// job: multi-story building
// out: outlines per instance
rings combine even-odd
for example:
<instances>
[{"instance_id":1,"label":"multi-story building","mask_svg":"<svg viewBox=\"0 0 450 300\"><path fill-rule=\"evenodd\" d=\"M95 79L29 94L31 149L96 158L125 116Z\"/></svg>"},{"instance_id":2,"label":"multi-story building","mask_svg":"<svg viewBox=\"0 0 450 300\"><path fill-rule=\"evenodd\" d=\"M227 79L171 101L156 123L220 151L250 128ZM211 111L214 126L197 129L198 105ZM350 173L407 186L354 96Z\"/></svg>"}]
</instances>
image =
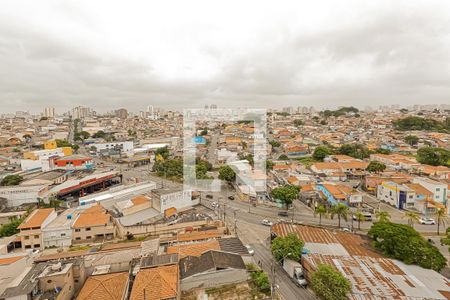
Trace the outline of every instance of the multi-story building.
<instances>
[{"instance_id":1,"label":"multi-story building","mask_svg":"<svg viewBox=\"0 0 450 300\"><path fill-rule=\"evenodd\" d=\"M76 209L72 208L66 210L58 216L45 227L42 229L43 239L43 244L45 248L50 247L69 247L72 243L72 230L71 226L74 222L76 213Z\"/></svg>"},{"instance_id":2,"label":"multi-story building","mask_svg":"<svg viewBox=\"0 0 450 300\"><path fill-rule=\"evenodd\" d=\"M42 115L44 116L42 117L53 118L55 117L55 108L53 107L46 107L46 109L45 107Z\"/></svg>"},{"instance_id":3,"label":"multi-story building","mask_svg":"<svg viewBox=\"0 0 450 300\"><path fill-rule=\"evenodd\" d=\"M74 170L93 169L94 167L94 162L92 158L87 156L79 155L70 155L72 156L68 156L60 158L55 159L54 163L54 167L56 168L70 170Z\"/></svg>"},{"instance_id":4,"label":"multi-story building","mask_svg":"<svg viewBox=\"0 0 450 300\"><path fill-rule=\"evenodd\" d=\"M22 249L44 249L42 229L44 228L57 217L56 211L52 208L48 208L44 209L37 209L32 212L22 223L18 228L20 231L18 235L20 238L22 245Z\"/></svg>"},{"instance_id":5,"label":"multi-story building","mask_svg":"<svg viewBox=\"0 0 450 300\"><path fill-rule=\"evenodd\" d=\"M377 197L378 199L387 203L400 209L406 209L414 207L415 202L416 198L416 194L414 190L406 185L400 184L390 181L386 181L377 186Z\"/></svg>"},{"instance_id":6,"label":"multi-story building","mask_svg":"<svg viewBox=\"0 0 450 300\"><path fill-rule=\"evenodd\" d=\"M100 240L110 239L114 238L115 234L115 229L110 215L100 204L96 204L79 213L74 222L72 226L73 230L72 237L73 235L73 241L76 242Z\"/></svg>"},{"instance_id":7,"label":"multi-story building","mask_svg":"<svg viewBox=\"0 0 450 300\"><path fill-rule=\"evenodd\" d=\"M428 190L433 193L433 200L438 203L440 203L446 206L447 200L448 188L448 184L443 183L428 178L420 177L416 177L411 181L414 183L420 184Z\"/></svg>"},{"instance_id":8,"label":"multi-story building","mask_svg":"<svg viewBox=\"0 0 450 300\"><path fill-rule=\"evenodd\" d=\"M120 154L128 156L133 156L134 154L134 145L132 141L126 141L122 142L118 142L102 143L97 143L90 145L95 147L97 154L108 154L111 152L120 152Z\"/></svg>"}]
</instances>

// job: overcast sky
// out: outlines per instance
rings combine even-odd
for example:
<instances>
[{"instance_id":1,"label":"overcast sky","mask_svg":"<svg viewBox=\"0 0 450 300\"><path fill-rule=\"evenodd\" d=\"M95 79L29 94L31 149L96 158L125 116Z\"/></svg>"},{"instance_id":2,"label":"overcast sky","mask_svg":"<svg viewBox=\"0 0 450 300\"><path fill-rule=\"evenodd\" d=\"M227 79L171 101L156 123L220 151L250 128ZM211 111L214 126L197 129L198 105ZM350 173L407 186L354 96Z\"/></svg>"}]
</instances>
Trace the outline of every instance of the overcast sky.
<instances>
[{"instance_id":1,"label":"overcast sky","mask_svg":"<svg viewBox=\"0 0 450 300\"><path fill-rule=\"evenodd\" d=\"M54 106L59 113L78 105L90 106L101 112L122 107L135 111L144 110L147 105L180 109L216 104L220 107L253 107L257 108L312 105L331 108L341 105L372 106L397 103L401 105L443 103L450 103L450 1L361 1L229 1L197 0L167 1L97 1L36 1L7 0L0 3L0 113L24 110L39 112L46 106Z\"/></svg>"}]
</instances>

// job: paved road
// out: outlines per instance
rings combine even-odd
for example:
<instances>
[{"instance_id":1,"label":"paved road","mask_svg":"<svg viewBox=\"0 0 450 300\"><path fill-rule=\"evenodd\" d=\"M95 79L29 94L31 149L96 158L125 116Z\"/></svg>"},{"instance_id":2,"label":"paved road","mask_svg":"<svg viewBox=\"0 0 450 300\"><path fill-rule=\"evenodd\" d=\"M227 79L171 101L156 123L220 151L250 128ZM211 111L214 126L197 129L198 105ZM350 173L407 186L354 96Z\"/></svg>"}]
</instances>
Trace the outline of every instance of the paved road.
<instances>
[{"instance_id":1,"label":"paved road","mask_svg":"<svg viewBox=\"0 0 450 300\"><path fill-rule=\"evenodd\" d=\"M211 166L216 167L217 163L217 154L218 134L214 132L212 132L211 139L209 146L208 145L207 160L213 165Z\"/></svg>"}]
</instances>

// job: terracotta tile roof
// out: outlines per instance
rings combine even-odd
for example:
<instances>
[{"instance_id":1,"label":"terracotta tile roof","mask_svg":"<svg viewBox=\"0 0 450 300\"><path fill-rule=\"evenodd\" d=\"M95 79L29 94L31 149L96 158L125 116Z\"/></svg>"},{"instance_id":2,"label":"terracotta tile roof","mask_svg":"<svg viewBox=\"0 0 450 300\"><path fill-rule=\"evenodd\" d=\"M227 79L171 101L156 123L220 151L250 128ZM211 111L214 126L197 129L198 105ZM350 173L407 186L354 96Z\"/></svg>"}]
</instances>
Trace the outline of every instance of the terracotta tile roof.
<instances>
[{"instance_id":1,"label":"terracotta tile roof","mask_svg":"<svg viewBox=\"0 0 450 300\"><path fill-rule=\"evenodd\" d=\"M23 256L11 256L13 257L0 258L0 265L6 265L11 264L18 261L23 258L25 257Z\"/></svg>"},{"instance_id":2,"label":"terracotta tile roof","mask_svg":"<svg viewBox=\"0 0 450 300\"><path fill-rule=\"evenodd\" d=\"M220 245L218 241L216 240L211 240L213 241L199 242L201 243L186 244L170 246L167 249L167 253L170 254L179 254L179 257L182 258L188 256L199 256L203 253L209 250L220 250Z\"/></svg>"},{"instance_id":3,"label":"terracotta tile roof","mask_svg":"<svg viewBox=\"0 0 450 300\"><path fill-rule=\"evenodd\" d=\"M125 292L128 282L128 272L121 272L119 273L113 273L101 275L90 276L86 281L77 298L77 300L121 300Z\"/></svg>"},{"instance_id":4,"label":"terracotta tile roof","mask_svg":"<svg viewBox=\"0 0 450 300\"><path fill-rule=\"evenodd\" d=\"M176 298L178 295L179 274L178 265L170 265L141 269L136 276L130 296L130 300L159 300Z\"/></svg>"},{"instance_id":5,"label":"terracotta tile roof","mask_svg":"<svg viewBox=\"0 0 450 300\"><path fill-rule=\"evenodd\" d=\"M74 228L79 228L93 226L98 226L108 224L110 221L110 216L106 211L101 205L98 204L91 207L80 213L78 217L73 225Z\"/></svg>"},{"instance_id":6,"label":"terracotta tile roof","mask_svg":"<svg viewBox=\"0 0 450 300\"><path fill-rule=\"evenodd\" d=\"M139 205L147 203L151 200L150 199L148 196L140 195L135 197L130 201L132 201L134 205Z\"/></svg>"},{"instance_id":7,"label":"terracotta tile roof","mask_svg":"<svg viewBox=\"0 0 450 300\"><path fill-rule=\"evenodd\" d=\"M206 231L195 231L183 233L178 234L178 238L177 236L178 241L187 241L204 240L209 239L216 238L220 237L220 234L218 230L210 230Z\"/></svg>"},{"instance_id":8,"label":"terracotta tile roof","mask_svg":"<svg viewBox=\"0 0 450 300\"><path fill-rule=\"evenodd\" d=\"M30 216L26 218L18 228L18 229L31 228L36 227L40 227L50 214L55 211L53 208L46 208L44 209L38 209L33 212Z\"/></svg>"},{"instance_id":9,"label":"terracotta tile roof","mask_svg":"<svg viewBox=\"0 0 450 300\"><path fill-rule=\"evenodd\" d=\"M312 165L313 166L317 169L320 170L340 170L342 169L340 164L335 162L319 162Z\"/></svg>"},{"instance_id":10,"label":"terracotta tile roof","mask_svg":"<svg viewBox=\"0 0 450 300\"><path fill-rule=\"evenodd\" d=\"M417 193L415 194L426 195L433 195L433 193L421 185L419 184L409 183L405 185L412 189Z\"/></svg>"},{"instance_id":11,"label":"terracotta tile roof","mask_svg":"<svg viewBox=\"0 0 450 300\"><path fill-rule=\"evenodd\" d=\"M164 216L167 218L168 218L176 214L177 213L177 209L174 207L169 207L171 208L167 208L164 212Z\"/></svg>"}]
</instances>

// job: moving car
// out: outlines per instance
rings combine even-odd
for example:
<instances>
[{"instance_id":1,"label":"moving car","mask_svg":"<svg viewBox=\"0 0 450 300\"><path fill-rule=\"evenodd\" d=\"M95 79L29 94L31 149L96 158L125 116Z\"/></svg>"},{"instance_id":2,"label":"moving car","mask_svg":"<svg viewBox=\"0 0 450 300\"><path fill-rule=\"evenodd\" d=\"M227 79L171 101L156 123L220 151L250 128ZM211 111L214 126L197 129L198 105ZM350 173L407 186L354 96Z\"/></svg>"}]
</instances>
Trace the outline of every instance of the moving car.
<instances>
[{"instance_id":1,"label":"moving car","mask_svg":"<svg viewBox=\"0 0 450 300\"><path fill-rule=\"evenodd\" d=\"M419 221L420 224L427 225L435 225L436 223L434 219L430 218L420 218Z\"/></svg>"},{"instance_id":2,"label":"moving car","mask_svg":"<svg viewBox=\"0 0 450 300\"><path fill-rule=\"evenodd\" d=\"M255 252L250 245L245 245L245 247L246 247L248 252L250 255L254 255Z\"/></svg>"},{"instance_id":3,"label":"moving car","mask_svg":"<svg viewBox=\"0 0 450 300\"><path fill-rule=\"evenodd\" d=\"M286 211L280 211L279 213L278 211L278 216L287 217L288 217L288 212Z\"/></svg>"},{"instance_id":4,"label":"moving car","mask_svg":"<svg viewBox=\"0 0 450 300\"><path fill-rule=\"evenodd\" d=\"M272 222L266 219L263 219L261 222L262 225L268 226L272 226L274 224Z\"/></svg>"},{"instance_id":5,"label":"moving car","mask_svg":"<svg viewBox=\"0 0 450 300\"><path fill-rule=\"evenodd\" d=\"M283 262L283 268L285 271L294 282L299 286L305 287L307 284L307 282L304 276L302 265L300 263L293 260L288 259L284 259Z\"/></svg>"}]
</instances>

